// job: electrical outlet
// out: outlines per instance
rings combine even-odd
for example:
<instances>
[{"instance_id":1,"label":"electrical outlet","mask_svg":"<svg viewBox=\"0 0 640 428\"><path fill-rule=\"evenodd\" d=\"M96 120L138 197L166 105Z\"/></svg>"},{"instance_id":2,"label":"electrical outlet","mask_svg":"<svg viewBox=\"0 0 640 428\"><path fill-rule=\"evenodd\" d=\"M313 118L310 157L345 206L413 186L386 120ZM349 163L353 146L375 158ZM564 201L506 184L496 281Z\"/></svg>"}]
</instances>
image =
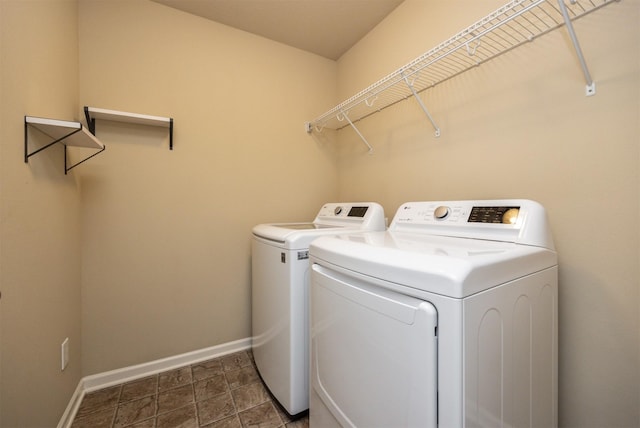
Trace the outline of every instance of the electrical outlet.
<instances>
[{"instance_id":1,"label":"electrical outlet","mask_svg":"<svg viewBox=\"0 0 640 428\"><path fill-rule=\"evenodd\" d=\"M69 338L65 338L61 345L61 370L64 371L67 366L69 362Z\"/></svg>"}]
</instances>

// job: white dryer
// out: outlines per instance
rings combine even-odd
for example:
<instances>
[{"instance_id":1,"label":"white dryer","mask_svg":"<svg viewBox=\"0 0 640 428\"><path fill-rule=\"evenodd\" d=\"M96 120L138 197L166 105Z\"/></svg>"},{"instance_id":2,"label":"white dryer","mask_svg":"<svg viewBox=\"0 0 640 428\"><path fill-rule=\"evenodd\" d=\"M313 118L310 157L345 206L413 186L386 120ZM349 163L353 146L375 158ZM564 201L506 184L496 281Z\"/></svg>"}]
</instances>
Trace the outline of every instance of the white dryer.
<instances>
[{"instance_id":1,"label":"white dryer","mask_svg":"<svg viewBox=\"0 0 640 428\"><path fill-rule=\"evenodd\" d=\"M310 425L317 427L449 427L453 428L514 426L557 427L557 259L544 208L530 200L492 200L482 201L412 202L399 208L387 232L339 235L319 238L310 245L311 273L311 373Z\"/></svg>"},{"instance_id":2,"label":"white dryer","mask_svg":"<svg viewBox=\"0 0 640 428\"><path fill-rule=\"evenodd\" d=\"M252 345L255 363L264 382L278 401L293 416L307 410L309 405L308 302L309 272L309 243L320 236L346 232L385 231L385 220L383 208L378 203L364 202L360 203L328 203L323 206L312 223L291 223L263 224L253 227L252 252Z\"/></svg>"}]
</instances>

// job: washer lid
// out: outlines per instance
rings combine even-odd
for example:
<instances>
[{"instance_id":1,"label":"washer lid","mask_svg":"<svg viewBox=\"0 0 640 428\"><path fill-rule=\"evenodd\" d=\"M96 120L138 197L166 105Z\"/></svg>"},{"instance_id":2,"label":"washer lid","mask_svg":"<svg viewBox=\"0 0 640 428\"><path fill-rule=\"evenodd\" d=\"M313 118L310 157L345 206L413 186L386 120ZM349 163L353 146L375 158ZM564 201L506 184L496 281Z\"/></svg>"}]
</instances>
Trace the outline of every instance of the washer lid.
<instances>
[{"instance_id":1,"label":"washer lid","mask_svg":"<svg viewBox=\"0 0 640 428\"><path fill-rule=\"evenodd\" d=\"M344 203L328 203L323 205L312 223L283 223L261 224L254 227L253 232L254 237L265 240L289 249L295 249L308 248L310 242L317 237L329 234L344 233L348 231L385 231L384 211L381 205L373 202L346 202Z\"/></svg>"},{"instance_id":2,"label":"washer lid","mask_svg":"<svg viewBox=\"0 0 640 428\"><path fill-rule=\"evenodd\" d=\"M513 243L464 238L423 235L411 233L387 231L361 233L356 235L344 234L318 238L310 244L311 261L322 265L326 262L345 269L407 287L407 294L419 296L422 290L459 299L556 265L557 257L555 252L544 248Z\"/></svg>"},{"instance_id":3,"label":"washer lid","mask_svg":"<svg viewBox=\"0 0 640 428\"><path fill-rule=\"evenodd\" d=\"M287 249L304 249L308 248L311 241L322 235L342 233L356 232L360 229L352 226L330 226L316 225L312 223L284 223L282 224L266 224L258 225L253 228L253 232L254 238L269 242Z\"/></svg>"}]
</instances>

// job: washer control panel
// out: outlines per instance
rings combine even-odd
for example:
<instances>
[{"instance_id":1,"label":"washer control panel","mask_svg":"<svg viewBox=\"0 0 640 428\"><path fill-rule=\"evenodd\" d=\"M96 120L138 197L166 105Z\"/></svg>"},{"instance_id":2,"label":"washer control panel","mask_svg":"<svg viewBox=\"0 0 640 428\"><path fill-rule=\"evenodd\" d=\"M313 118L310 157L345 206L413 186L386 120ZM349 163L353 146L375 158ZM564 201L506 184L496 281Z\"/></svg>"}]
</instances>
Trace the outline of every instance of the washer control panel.
<instances>
[{"instance_id":1,"label":"washer control panel","mask_svg":"<svg viewBox=\"0 0 640 428\"><path fill-rule=\"evenodd\" d=\"M365 217L370 208L370 205L365 203L361 204L341 203L331 203L323 206L317 216L328 217L344 217L361 218Z\"/></svg>"},{"instance_id":2,"label":"washer control panel","mask_svg":"<svg viewBox=\"0 0 640 428\"><path fill-rule=\"evenodd\" d=\"M343 202L339 203L328 203L322 206L313 223L318 227L352 226L356 226L360 228L372 230L385 230L385 224L384 211L381 205L374 202Z\"/></svg>"}]
</instances>

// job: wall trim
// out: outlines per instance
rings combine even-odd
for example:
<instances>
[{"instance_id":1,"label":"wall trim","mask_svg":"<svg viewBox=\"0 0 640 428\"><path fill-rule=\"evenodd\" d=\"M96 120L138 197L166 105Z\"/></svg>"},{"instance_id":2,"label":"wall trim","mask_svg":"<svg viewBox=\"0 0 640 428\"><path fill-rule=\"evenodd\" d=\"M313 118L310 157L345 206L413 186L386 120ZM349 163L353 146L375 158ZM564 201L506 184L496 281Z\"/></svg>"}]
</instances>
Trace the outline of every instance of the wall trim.
<instances>
[{"instance_id":1,"label":"wall trim","mask_svg":"<svg viewBox=\"0 0 640 428\"><path fill-rule=\"evenodd\" d=\"M73 421L85 394L93 391L160 373L166 371L233 353L246 350L251 348L251 338L246 338L194 351L157 360L84 377L80 381L62 417L57 426L59 428L69 428Z\"/></svg>"}]
</instances>

